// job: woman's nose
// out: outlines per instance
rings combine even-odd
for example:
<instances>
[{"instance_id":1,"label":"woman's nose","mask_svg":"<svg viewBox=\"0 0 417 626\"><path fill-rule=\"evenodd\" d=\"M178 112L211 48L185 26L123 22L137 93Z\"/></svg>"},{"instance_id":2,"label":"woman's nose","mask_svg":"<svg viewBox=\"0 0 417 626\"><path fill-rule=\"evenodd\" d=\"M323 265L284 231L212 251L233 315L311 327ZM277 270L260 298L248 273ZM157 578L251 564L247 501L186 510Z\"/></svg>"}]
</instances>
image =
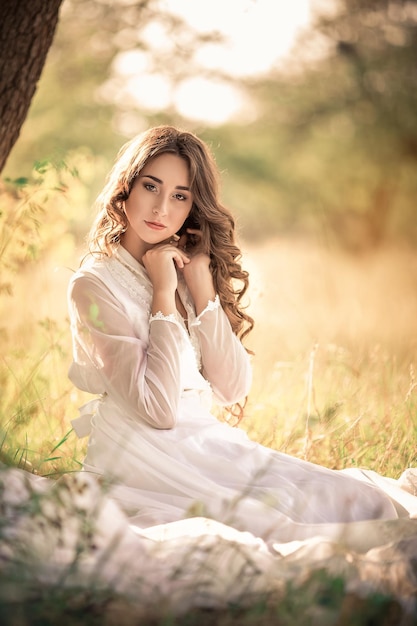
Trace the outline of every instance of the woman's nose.
<instances>
[{"instance_id":1,"label":"woman's nose","mask_svg":"<svg viewBox=\"0 0 417 626\"><path fill-rule=\"evenodd\" d=\"M166 215L167 211L167 198L163 197L158 197L155 202L154 208L153 209L153 213L155 214L159 214L160 216L165 215Z\"/></svg>"}]
</instances>

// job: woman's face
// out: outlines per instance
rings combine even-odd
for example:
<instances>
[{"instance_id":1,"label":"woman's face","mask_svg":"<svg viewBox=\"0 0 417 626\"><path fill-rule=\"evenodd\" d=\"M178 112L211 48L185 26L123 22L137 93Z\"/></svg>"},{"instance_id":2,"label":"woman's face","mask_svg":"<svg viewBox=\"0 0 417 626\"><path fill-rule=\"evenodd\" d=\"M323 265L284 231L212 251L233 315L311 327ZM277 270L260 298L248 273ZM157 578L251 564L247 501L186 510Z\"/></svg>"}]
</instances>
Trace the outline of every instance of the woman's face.
<instances>
[{"instance_id":1,"label":"woman's face","mask_svg":"<svg viewBox=\"0 0 417 626\"><path fill-rule=\"evenodd\" d=\"M132 254L138 258L149 248L168 239L180 229L190 212L193 201L193 196L190 190L189 171L187 162L179 156L169 153L164 153L149 161L142 170L135 181L130 194L125 203L125 212L128 224L123 237L123 244Z\"/></svg>"}]
</instances>

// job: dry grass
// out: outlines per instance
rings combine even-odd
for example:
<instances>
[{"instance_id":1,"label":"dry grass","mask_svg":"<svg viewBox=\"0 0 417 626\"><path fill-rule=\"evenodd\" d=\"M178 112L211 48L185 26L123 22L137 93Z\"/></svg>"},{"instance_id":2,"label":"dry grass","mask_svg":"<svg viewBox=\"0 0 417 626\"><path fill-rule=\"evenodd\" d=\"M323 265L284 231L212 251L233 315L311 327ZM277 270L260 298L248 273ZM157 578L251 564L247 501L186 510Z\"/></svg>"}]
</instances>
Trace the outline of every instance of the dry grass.
<instances>
[{"instance_id":1,"label":"dry grass","mask_svg":"<svg viewBox=\"0 0 417 626\"><path fill-rule=\"evenodd\" d=\"M248 342L256 354L253 360L254 382L242 426L257 440L267 445L330 467L366 466L394 477L398 476L404 467L417 464L414 437L417 428L415 364L417 304L417 252L403 248L385 248L355 257L307 241L276 239L258 247L244 246L244 261L252 276L250 310L257 323ZM3 382L2 413L3 438L10 442L9 459L24 459L42 474L76 468L83 455L83 446L70 431L70 420L77 415L77 407L89 397L74 390L67 379L71 349L68 322L66 318L66 288L71 268L77 267L78 257L67 241L50 258L16 278L14 298L3 296L3 309L0 313L3 343L0 374Z\"/></svg>"},{"instance_id":2,"label":"dry grass","mask_svg":"<svg viewBox=\"0 0 417 626\"><path fill-rule=\"evenodd\" d=\"M255 249L246 244L245 261L252 274L252 300L250 309L257 323L249 344L255 351L253 388L242 425L256 440L281 450L335 468L362 465L395 477L407 466L417 465L415 438L417 427L415 363L417 304L417 252L399 248L383 249L356 258L309 242L276 240ZM0 366L2 393L0 401L1 459L9 464L20 465L44 475L78 469L85 450L70 429L70 421L87 397L73 389L66 376L72 352L64 297L70 272L65 267L77 265L73 248L67 242L51 258L16 277L14 298L3 297L0 313L0 329L3 345ZM81 590L79 606L74 600L74 590L57 589L41 589L25 603L4 597L0 603L0 621L9 624L110 624L152 624L156 626L199 625L278 624L283 626L315 624L398 624L403 611L395 599L378 594L361 599L346 592L343 581L327 576L325 572L313 571L302 588L288 588L285 598L258 603L249 609L234 607L224 611L194 610L183 616L148 615L144 620L110 589L102 596L95 590ZM17 589L25 579L24 570L17 572Z\"/></svg>"},{"instance_id":3,"label":"dry grass","mask_svg":"<svg viewBox=\"0 0 417 626\"><path fill-rule=\"evenodd\" d=\"M415 333L417 314L417 253L400 247L382 249L355 256L303 241L274 240L257 249L248 246L246 251L254 292L250 308L257 324L250 342L256 353L254 360L254 383L243 426L257 439L268 445L331 467L365 466L396 477L404 467L417 463L414 439L417 427L416 393L414 373L417 338Z\"/></svg>"},{"instance_id":4,"label":"dry grass","mask_svg":"<svg viewBox=\"0 0 417 626\"><path fill-rule=\"evenodd\" d=\"M69 326L66 314L66 287L70 274L66 264L68 252L60 249L60 261L54 263L48 259L38 264L17 278L13 287L13 297L3 296L0 312L0 336L2 340L2 352L0 356L0 377L2 388L0 403L0 459L7 464L17 465L43 475L55 474L78 469L85 452L85 441L78 440L72 430L70 421L78 415L78 407L88 400L87 395L75 389L66 376L71 358L71 346Z\"/></svg>"}]
</instances>

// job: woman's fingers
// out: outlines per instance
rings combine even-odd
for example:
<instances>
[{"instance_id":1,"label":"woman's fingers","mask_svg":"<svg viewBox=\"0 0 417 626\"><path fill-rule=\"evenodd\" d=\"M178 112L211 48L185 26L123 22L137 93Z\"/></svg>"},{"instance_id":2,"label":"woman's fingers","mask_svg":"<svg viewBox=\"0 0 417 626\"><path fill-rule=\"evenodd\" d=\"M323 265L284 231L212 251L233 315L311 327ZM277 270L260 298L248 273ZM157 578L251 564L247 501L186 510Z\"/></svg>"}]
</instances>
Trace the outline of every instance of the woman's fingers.
<instances>
[{"instance_id":1,"label":"woman's fingers","mask_svg":"<svg viewBox=\"0 0 417 626\"><path fill-rule=\"evenodd\" d=\"M188 263L190 260L184 249L180 244L181 239L173 244L169 244L168 251L172 253L172 257L178 267L184 267L184 264Z\"/></svg>"},{"instance_id":2,"label":"woman's fingers","mask_svg":"<svg viewBox=\"0 0 417 626\"><path fill-rule=\"evenodd\" d=\"M180 236L176 234L173 234L170 238L169 243L172 245L178 245L179 239L180 241Z\"/></svg>"},{"instance_id":3,"label":"woman's fingers","mask_svg":"<svg viewBox=\"0 0 417 626\"><path fill-rule=\"evenodd\" d=\"M182 269L185 265L186 264L190 262L190 258L188 257L184 251L179 248L176 248L176 253L172 257L178 268Z\"/></svg>"},{"instance_id":4,"label":"woman's fingers","mask_svg":"<svg viewBox=\"0 0 417 626\"><path fill-rule=\"evenodd\" d=\"M155 266L162 267L167 260L169 259L173 260L178 267L183 268L185 264L189 262L189 258L183 249L179 246L179 242L175 241L173 242L165 243L157 246L147 251L145 255L147 263Z\"/></svg>"},{"instance_id":5,"label":"woman's fingers","mask_svg":"<svg viewBox=\"0 0 417 626\"><path fill-rule=\"evenodd\" d=\"M199 229L187 228L186 231L191 234L198 235L200 238L202 235L202 231Z\"/></svg>"}]
</instances>

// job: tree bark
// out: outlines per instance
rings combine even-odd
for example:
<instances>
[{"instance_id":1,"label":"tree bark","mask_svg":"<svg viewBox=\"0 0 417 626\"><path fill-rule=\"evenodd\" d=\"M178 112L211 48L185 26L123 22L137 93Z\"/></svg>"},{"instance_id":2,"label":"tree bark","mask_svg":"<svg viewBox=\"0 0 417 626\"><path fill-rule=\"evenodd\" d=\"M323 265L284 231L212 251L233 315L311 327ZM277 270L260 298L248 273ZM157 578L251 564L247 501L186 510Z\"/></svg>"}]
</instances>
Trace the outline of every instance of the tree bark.
<instances>
[{"instance_id":1,"label":"tree bark","mask_svg":"<svg viewBox=\"0 0 417 626\"><path fill-rule=\"evenodd\" d=\"M52 42L58 21L59 10L63 0L1 0L0 5L0 172L1 172L12 149L19 136L20 130L25 120Z\"/></svg>"}]
</instances>

